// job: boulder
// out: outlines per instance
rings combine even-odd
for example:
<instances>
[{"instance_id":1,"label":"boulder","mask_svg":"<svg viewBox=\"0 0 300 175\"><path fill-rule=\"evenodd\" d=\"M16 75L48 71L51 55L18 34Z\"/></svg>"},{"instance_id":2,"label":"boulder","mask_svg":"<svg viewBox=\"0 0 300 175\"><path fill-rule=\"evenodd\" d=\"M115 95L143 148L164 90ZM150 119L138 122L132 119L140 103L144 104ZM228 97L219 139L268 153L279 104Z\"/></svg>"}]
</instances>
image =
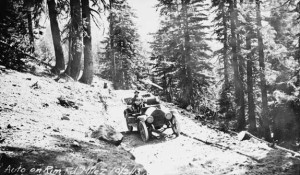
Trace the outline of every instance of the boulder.
<instances>
[{"instance_id":1,"label":"boulder","mask_svg":"<svg viewBox=\"0 0 300 175\"><path fill-rule=\"evenodd\" d=\"M251 138L251 134L246 131L241 131L238 135L238 140L242 141L245 140L249 140Z\"/></svg>"},{"instance_id":2,"label":"boulder","mask_svg":"<svg viewBox=\"0 0 300 175\"><path fill-rule=\"evenodd\" d=\"M115 145L118 146L122 142L123 136L121 133L116 131L112 126L105 124L101 125L100 125L98 129L92 132L91 136L92 138L96 138Z\"/></svg>"},{"instance_id":3,"label":"boulder","mask_svg":"<svg viewBox=\"0 0 300 175\"><path fill-rule=\"evenodd\" d=\"M68 118L69 114L63 114L63 117L61 117L61 120L70 120L69 116Z\"/></svg>"}]
</instances>

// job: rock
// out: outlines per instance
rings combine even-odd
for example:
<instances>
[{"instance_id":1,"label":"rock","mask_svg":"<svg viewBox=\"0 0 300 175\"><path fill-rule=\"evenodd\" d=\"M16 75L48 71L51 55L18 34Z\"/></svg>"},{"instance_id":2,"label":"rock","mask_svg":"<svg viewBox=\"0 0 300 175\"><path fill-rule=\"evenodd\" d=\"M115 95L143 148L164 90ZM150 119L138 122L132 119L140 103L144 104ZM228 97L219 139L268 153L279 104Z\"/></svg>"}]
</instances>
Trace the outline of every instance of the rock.
<instances>
[{"instance_id":1,"label":"rock","mask_svg":"<svg viewBox=\"0 0 300 175\"><path fill-rule=\"evenodd\" d=\"M53 79L59 83L64 83L72 81L71 82L75 81L74 80L73 78L69 76L65 73L62 74L60 74L57 78Z\"/></svg>"},{"instance_id":2,"label":"rock","mask_svg":"<svg viewBox=\"0 0 300 175\"><path fill-rule=\"evenodd\" d=\"M194 108L190 105L189 104L186 108L187 111L192 111L193 109Z\"/></svg>"},{"instance_id":3,"label":"rock","mask_svg":"<svg viewBox=\"0 0 300 175\"><path fill-rule=\"evenodd\" d=\"M13 103L8 105L11 107L15 107L17 104L17 103Z\"/></svg>"},{"instance_id":4,"label":"rock","mask_svg":"<svg viewBox=\"0 0 300 175\"><path fill-rule=\"evenodd\" d=\"M32 87L30 88L37 89L41 89L41 87L38 83L38 81L29 87Z\"/></svg>"},{"instance_id":5,"label":"rock","mask_svg":"<svg viewBox=\"0 0 300 175\"><path fill-rule=\"evenodd\" d=\"M71 87L69 86L64 86L64 88L71 90Z\"/></svg>"},{"instance_id":6,"label":"rock","mask_svg":"<svg viewBox=\"0 0 300 175\"><path fill-rule=\"evenodd\" d=\"M36 151L35 151L30 152L34 155L38 155L40 154Z\"/></svg>"},{"instance_id":7,"label":"rock","mask_svg":"<svg viewBox=\"0 0 300 175\"><path fill-rule=\"evenodd\" d=\"M241 141L245 140L249 140L251 137L247 131L241 131L238 135L238 140Z\"/></svg>"},{"instance_id":8,"label":"rock","mask_svg":"<svg viewBox=\"0 0 300 175\"><path fill-rule=\"evenodd\" d=\"M72 141L74 142L70 145L73 147L79 148L80 146L78 142L76 141Z\"/></svg>"},{"instance_id":9,"label":"rock","mask_svg":"<svg viewBox=\"0 0 300 175\"><path fill-rule=\"evenodd\" d=\"M68 118L69 114L64 114L63 118L62 116L61 119L62 120L70 120L69 116Z\"/></svg>"},{"instance_id":10,"label":"rock","mask_svg":"<svg viewBox=\"0 0 300 175\"><path fill-rule=\"evenodd\" d=\"M47 103L42 103L42 106L45 107L49 107L49 104Z\"/></svg>"},{"instance_id":11,"label":"rock","mask_svg":"<svg viewBox=\"0 0 300 175\"><path fill-rule=\"evenodd\" d=\"M31 80L31 78L26 78L26 80Z\"/></svg>"},{"instance_id":12,"label":"rock","mask_svg":"<svg viewBox=\"0 0 300 175\"><path fill-rule=\"evenodd\" d=\"M69 100L64 97L59 97L58 100L59 101L58 104L64 107L69 108L67 107L72 107L76 109L80 108L75 104L75 102Z\"/></svg>"},{"instance_id":13,"label":"rock","mask_svg":"<svg viewBox=\"0 0 300 175\"><path fill-rule=\"evenodd\" d=\"M7 126L7 129L11 129L12 127L9 123Z\"/></svg>"},{"instance_id":14,"label":"rock","mask_svg":"<svg viewBox=\"0 0 300 175\"><path fill-rule=\"evenodd\" d=\"M5 140L5 138L1 138L0 136L0 143L3 143Z\"/></svg>"},{"instance_id":15,"label":"rock","mask_svg":"<svg viewBox=\"0 0 300 175\"><path fill-rule=\"evenodd\" d=\"M119 132L116 131L112 126L105 124L104 125L100 125L98 129L92 132L91 136L92 138L96 138L100 140L102 140L115 145L117 146L121 144L123 137L123 135Z\"/></svg>"},{"instance_id":16,"label":"rock","mask_svg":"<svg viewBox=\"0 0 300 175\"><path fill-rule=\"evenodd\" d=\"M55 132L60 132L59 128L56 128L52 130Z\"/></svg>"}]
</instances>

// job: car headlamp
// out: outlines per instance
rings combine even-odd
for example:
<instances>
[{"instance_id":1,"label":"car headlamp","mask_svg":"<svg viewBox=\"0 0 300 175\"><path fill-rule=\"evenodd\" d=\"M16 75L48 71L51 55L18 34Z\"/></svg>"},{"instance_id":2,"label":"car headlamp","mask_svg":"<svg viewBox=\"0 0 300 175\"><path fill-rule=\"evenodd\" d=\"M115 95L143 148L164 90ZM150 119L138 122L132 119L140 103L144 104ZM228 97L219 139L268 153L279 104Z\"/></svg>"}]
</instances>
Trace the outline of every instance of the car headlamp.
<instances>
[{"instance_id":1,"label":"car headlamp","mask_svg":"<svg viewBox=\"0 0 300 175\"><path fill-rule=\"evenodd\" d=\"M170 120L172 118L172 114L170 113L166 113L165 116L167 120Z\"/></svg>"},{"instance_id":2,"label":"car headlamp","mask_svg":"<svg viewBox=\"0 0 300 175\"><path fill-rule=\"evenodd\" d=\"M146 121L149 123L153 123L154 119L153 116L149 116Z\"/></svg>"}]
</instances>

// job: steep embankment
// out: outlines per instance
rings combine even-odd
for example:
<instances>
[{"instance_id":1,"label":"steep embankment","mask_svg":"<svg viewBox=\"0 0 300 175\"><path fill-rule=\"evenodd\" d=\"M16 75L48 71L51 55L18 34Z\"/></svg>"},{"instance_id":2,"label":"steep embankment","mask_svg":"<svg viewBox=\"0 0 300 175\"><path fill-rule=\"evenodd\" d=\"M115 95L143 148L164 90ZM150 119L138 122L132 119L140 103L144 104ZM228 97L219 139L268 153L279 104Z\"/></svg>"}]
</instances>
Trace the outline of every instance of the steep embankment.
<instances>
[{"instance_id":1,"label":"steep embankment","mask_svg":"<svg viewBox=\"0 0 300 175\"><path fill-rule=\"evenodd\" d=\"M113 95L109 89L103 89L104 82L109 83L96 77L92 86L85 85L77 82L61 79L57 82L49 77L37 76L27 73L22 73L9 70L0 69L0 170L0 174L87 174L117 174L129 172L136 172L136 174L143 174L143 167L134 162L134 157L120 146L115 146L99 140L90 137L92 130L96 130L99 125L104 123L109 124L114 124L107 112L109 106L113 101Z\"/></svg>"}]
</instances>

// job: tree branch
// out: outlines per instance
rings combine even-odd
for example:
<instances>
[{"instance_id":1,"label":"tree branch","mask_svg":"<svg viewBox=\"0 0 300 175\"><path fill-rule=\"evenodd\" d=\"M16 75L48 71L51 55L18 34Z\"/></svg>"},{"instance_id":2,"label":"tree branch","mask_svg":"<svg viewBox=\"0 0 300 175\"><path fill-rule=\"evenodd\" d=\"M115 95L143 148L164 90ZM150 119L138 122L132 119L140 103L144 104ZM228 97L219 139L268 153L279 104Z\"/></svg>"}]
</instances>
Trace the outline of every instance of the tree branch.
<instances>
[{"instance_id":1,"label":"tree branch","mask_svg":"<svg viewBox=\"0 0 300 175\"><path fill-rule=\"evenodd\" d=\"M38 64L42 64L46 66L52 67L50 64L43 62L35 57L22 51L21 50L10 45L5 42L0 40L0 44L4 45L12 49L20 54L21 54L25 56L30 58L31 59L36 61L40 63Z\"/></svg>"}]
</instances>

